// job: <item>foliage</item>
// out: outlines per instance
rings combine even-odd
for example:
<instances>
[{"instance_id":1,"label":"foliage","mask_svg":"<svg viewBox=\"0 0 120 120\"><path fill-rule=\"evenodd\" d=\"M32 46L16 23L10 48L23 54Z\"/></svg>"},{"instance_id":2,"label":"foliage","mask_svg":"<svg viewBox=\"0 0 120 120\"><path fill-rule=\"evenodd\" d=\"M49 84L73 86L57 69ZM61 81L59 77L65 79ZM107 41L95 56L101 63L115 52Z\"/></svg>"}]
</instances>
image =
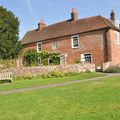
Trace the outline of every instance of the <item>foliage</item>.
<instances>
[{"instance_id":1,"label":"foliage","mask_svg":"<svg viewBox=\"0 0 120 120\"><path fill-rule=\"evenodd\" d=\"M75 72L67 72L66 74L65 72L65 76L72 76L80 74L81 73Z\"/></svg>"},{"instance_id":2,"label":"foliage","mask_svg":"<svg viewBox=\"0 0 120 120\"><path fill-rule=\"evenodd\" d=\"M74 64L78 64L81 63L80 60L76 60L75 59Z\"/></svg>"},{"instance_id":3,"label":"foliage","mask_svg":"<svg viewBox=\"0 0 120 120\"><path fill-rule=\"evenodd\" d=\"M11 68L15 67L16 60L15 59L7 60L0 59L0 70L6 68Z\"/></svg>"},{"instance_id":4,"label":"foliage","mask_svg":"<svg viewBox=\"0 0 120 120\"><path fill-rule=\"evenodd\" d=\"M120 66L111 66L104 71L104 72L109 73L120 73Z\"/></svg>"},{"instance_id":5,"label":"foliage","mask_svg":"<svg viewBox=\"0 0 120 120\"><path fill-rule=\"evenodd\" d=\"M89 70L84 71L87 73L91 73L91 71Z\"/></svg>"},{"instance_id":6,"label":"foliage","mask_svg":"<svg viewBox=\"0 0 120 120\"><path fill-rule=\"evenodd\" d=\"M39 54L36 50L32 49L29 50L25 53L24 58L26 62L26 65L31 66L36 66L37 64L37 59L39 55Z\"/></svg>"},{"instance_id":7,"label":"foliage","mask_svg":"<svg viewBox=\"0 0 120 120\"><path fill-rule=\"evenodd\" d=\"M51 71L51 72L47 74L53 77L63 77L65 75L63 71L57 70L53 70L55 71Z\"/></svg>"},{"instance_id":8,"label":"foliage","mask_svg":"<svg viewBox=\"0 0 120 120\"><path fill-rule=\"evenodd\" d=\"M21 43L18 41L19 37L18 38L19 32L19 21L17 17L10 11L9 11L1 6L0 9L0 57L3 59L12 59L17 58L18 55L21 48Z\"/></svg>"},{"instance_id":9,"label":"foliage","mask_svg":"<svg viewBox=\"0 0 120 120\"><path fill-rule=\"evenodd\" d=\"M49 53L45 51L39 53L39 57L40 57L43 65L48 65L48 63Z\"/></svg>"},{"instance_id":10,"label":"foliage","mask_svg":"<svg viewBox=\"0 0 120 120\"><path fill-rule=\"evenodd\" d=\"M60 59L58 51L57 53L55 52L53 52L49 54L49 58L51 59L51 64L58 65L60 64Z\"/></svg>"},{"instance_id":11,"label":"foliage","mask_svg":"<svg viewBox=\"0 0 120 120\"><path fill-rule=\"evenodd\" d=\"M24 58L28 66L37 66L38 64L38 58L41 58L42 64L43 65L56 65L60 64L60 60L59 53L54 52L50 53L46 51L41 52L39 53L35 50L33 49L28 50L25 54L24 57Z\"/></svg>"}]
</instances>

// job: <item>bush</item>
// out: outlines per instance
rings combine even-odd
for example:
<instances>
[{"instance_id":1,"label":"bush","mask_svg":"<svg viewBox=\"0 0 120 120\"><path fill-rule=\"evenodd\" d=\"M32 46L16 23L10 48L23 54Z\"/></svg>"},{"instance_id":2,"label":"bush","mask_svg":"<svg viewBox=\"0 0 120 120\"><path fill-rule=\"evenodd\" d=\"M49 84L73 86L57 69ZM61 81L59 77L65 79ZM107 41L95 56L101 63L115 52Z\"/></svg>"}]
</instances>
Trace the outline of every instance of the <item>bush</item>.
<instances>
[{"instance_id":1,"label":"bush","mask_svg":"<svg viewBox=\"0 0 120 120\"><path fill-rule=\"evenodd\" d=\"M87 73L91 73L91 71L89 70L84 71Z\"/></svg>"},{"instance_id":2,"label":"bush","mask_svg":"<svg viewBox=\"0 0 120 120\"><path fill-rule=\"evenodd\" d=\"M0 69L8 68L12 68L15 67L16 60L14 59L6 60L0 59Z\"/></svg>"},{"instance_id":3,"label":"bush","mask_svg":"<svg viewBox=\"0 0 120 120\"><path fill-rule=\"evenodd\" d=\"M28 66L37 66L38 64L38 58L42 59L41 60L41 64L44 65L50 65L48 64L53 65L59 65L60 63L60 59L59 54L61 53L55 52L50 53L46 51L43 51L39 53L35 50L33 49L31 49L29 50L24 54L24 59L27 67Z\"/></svg>"},{"instance_id":4,"label":"bush","mask_svg":"<svg viewBox=\"0 0 120 120\"><path fill-rule=\"evenodd\" d=\"M51 72L47 74L53 77L63 77L65 75L63 71L57 70L53 70L55 71L51 71Z\"/></svg>"},{"instance_id":5,"label":"bush","mask_svg":"<svg viewBox=\"0 0 120 120\"><path fill-rule=\"evenodd\" d=\"M104 71L106 73L120 73L120 66L111 66Z\"/></svg>"},{"instance_id":6,"label":"bush","mask_svg":"<svg viewBox=\"0 0 120 120\"><path fill-rule=\"evenodd\" d=\"M80 60L76 60L75 59L74 64L78 64L81 63Z\"/></svg>"},{"instance_id":7,"label":"bush","mask_svg":"<svg viewBox=\"0 0 120 120\"><path fill-rule=\"evenodd\" d=\"M24 56L24 60L26 61L26 65L29 66L36 66L37 64L37 59L39 54L38 54L36 50L32 49L31 49L27 51Z\"/></svg>"},{"instance_id":8,"label":"bush","mask_svg":"<svg viewBox=\"0 0 120 120\"><path fill-rule=\"evenodd\" d=\"M77 72L68 72L64 74L66 75L64 76L72 76L80 74Z\"/></svg>"}]
</instances>

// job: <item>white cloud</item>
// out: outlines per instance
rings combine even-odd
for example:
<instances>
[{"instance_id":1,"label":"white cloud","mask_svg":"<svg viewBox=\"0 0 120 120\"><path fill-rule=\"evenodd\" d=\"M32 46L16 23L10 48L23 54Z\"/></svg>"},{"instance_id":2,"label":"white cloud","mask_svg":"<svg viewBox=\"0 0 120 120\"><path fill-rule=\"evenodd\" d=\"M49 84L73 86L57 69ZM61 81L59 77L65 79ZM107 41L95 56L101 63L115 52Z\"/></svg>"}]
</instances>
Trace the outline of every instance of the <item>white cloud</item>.
<instances>
[{"instance_id":1,"label":"white cloud","mask_svg":"<svg viewBox=\"0 0 120 120\"><path fill-rule=\"evenodd\" d=\"M35 16L35 15L32 5L32 0L25 0L26 3L28 7L29 12L33 15Z\"/></svg>"}]
</instances>

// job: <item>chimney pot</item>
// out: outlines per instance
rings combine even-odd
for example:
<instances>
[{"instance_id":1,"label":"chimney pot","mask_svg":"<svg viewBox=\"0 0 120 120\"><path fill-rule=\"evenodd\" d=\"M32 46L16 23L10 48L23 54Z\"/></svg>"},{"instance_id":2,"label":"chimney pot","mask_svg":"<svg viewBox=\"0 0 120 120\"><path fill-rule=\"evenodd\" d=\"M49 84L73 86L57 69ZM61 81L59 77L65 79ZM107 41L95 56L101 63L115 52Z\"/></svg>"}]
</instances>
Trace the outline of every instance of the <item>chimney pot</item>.
<instances>
[{"instance_id":1,"label":"chimney pot","mask_svg":"<svg viewBox=\"0 0 120 120\"><path fill-rule=\"evenodd\" d=\"M44 21L45 20L41 20L38 24L38 30L42 30L46 25Z\"/></svg>"},{"instance_id":2,"label":"chimney pot","mask_svg":"<svg viewBox=\"0 0 120 120\"><path fill-rule=\"evenodd\" d=\"M116 18L114 10L112 10L110 14L110 19L114 21L116 20Z\"/></svg>"},{"instance_id":3,"label":"chimney pot","mask_svg":"<svg viewBox=\"0 0 120 120\"><path fill-rule=\"evenodd\" d=\"M78 20L78 16L77 12L75 8L72 8L71 19L73 21L74 21Z\"/></svg>"}]
</instances>

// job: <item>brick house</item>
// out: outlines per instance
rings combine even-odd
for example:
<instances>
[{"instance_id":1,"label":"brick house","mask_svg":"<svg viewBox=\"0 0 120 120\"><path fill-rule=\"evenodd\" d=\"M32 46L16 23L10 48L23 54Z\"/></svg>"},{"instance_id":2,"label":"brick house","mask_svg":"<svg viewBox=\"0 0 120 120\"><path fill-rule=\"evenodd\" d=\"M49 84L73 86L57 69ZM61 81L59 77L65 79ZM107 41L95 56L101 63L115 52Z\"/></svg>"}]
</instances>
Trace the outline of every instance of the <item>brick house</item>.
<instances>
[{"instance_id":1,"label":"brick house","mask_svg":"<svg viewBox=\"0 0 120 120\"><path fill-rule=\"evenodd\" d=\"M23 54L30 49L35 49L39 52L44 51L50 51L48 52L56 51L61 53L60 58L60 63L63 64L72 64L76 61L92 63L96 64L96 68L102 68L102 64L107 62L111 62L114 64L120 64L120 41L119 43L120 36L119 32L120 32L119 26L119 22L120 21L116 20L115 13L113 10L110 14L110 18L108 19L101 16L100 15L81 19L78 19L78 15L76 11L76 9L72 9L71 18L68 20L50 25L46 26L46 24L42 21L38 24L38 28L31 31L28 31L23 38L22 42L23 48Z\"/></svg>"}]
</instances>

